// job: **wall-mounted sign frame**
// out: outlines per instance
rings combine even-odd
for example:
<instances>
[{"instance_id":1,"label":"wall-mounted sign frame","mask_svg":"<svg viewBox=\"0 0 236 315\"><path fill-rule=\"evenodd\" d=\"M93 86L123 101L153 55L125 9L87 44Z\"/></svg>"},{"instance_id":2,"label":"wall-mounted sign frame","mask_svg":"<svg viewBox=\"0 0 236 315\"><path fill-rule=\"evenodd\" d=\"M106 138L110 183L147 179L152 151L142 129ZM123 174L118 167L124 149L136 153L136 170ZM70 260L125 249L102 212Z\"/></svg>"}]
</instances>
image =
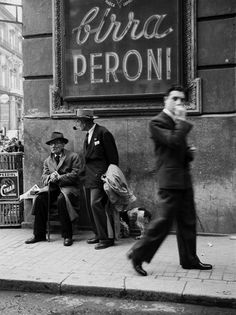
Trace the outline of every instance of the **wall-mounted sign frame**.
<instances>
[{"instance_id":1,"label":"wall-mounted sign frame","mask_svg":"<svg viewBox=\"0 0 236 315\"><path fill-rule=\"evenodd\" d=\"M195 114L201 113L201 80L196 77L196 0L148 0L148 4L142 0L92 0L88 1L80 0L53 0L53 24L54 58L53 62L54 70L53 76L54 82L50 89L50 107L52 117L72 117L76 108L93 108L99 116L132 115L149 115L161 108L164 93L172 84L184 84L188 90L188 112Z\"/></svg>"},{"instance_id":2,"label":"wall-mounted sign frame","mask_svg":"<svg viewBox=\"0 0 236 315\"><path fill-rule=\"evenodd\" d=\"M0 201L13 200L15 200L19 198L19 174L18 170L1 170L0 173Z\"/></svg>"}]
</instances>

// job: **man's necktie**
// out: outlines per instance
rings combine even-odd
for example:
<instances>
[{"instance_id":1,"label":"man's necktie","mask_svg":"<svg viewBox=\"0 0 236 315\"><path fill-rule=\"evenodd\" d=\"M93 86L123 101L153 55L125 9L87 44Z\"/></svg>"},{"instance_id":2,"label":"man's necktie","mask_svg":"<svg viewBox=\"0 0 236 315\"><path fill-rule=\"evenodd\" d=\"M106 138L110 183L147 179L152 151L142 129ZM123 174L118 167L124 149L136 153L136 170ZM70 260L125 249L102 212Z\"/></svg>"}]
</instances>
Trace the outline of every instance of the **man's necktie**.
<instances>
[{"instance_id":1,"label":"man's necktie","mask_svg":"<svg viewBox=\"0 0 236 315\"><path fill-rule=\"evenodd\" d=\"M87 131L85 139L85 146L87 149L88 145L88 141L89 133Z\"/></svg>"},{"instance_id":2,"label":"man's necktie","mask_svg":"<svg viewBox=\"0 0 236 315\"><path fill-rule=\"evenodd\" d=\"M55 160L57 164L58 164L60 160L60 156L59 155L55 155Z\"/></svg>"}]
</instances>

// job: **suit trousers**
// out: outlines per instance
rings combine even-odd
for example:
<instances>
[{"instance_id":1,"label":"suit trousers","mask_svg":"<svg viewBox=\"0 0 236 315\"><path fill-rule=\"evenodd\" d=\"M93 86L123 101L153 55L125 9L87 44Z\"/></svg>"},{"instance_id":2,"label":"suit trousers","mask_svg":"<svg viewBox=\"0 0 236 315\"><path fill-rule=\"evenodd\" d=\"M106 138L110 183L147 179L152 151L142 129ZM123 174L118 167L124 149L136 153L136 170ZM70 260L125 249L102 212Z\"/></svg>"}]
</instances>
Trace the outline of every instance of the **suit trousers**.
<instances>
[{"instance_id":1,"label":"suit trousers","mask_svg":"<svg viewBox=\"0 0 236 315\"><path fill-rule=\"evenodd\" d=\"M91 188L90 191L90 201L92 212L93 217L96 227L97 236L100 241L107 241L109 238L108 233L108 229L107 225L108 215L106 209L108 198L103 188Z\"/></svg>"},{"instance_id":2,"label":"suit trousers","mask_svg":"<svg viewBox=\"0 0 236 315\"><path fill-rule=\"evenodd\" d=\"M44 237L46 233L46 228L48 217L48 192L43 192L36 196L33 207L33 213L35 214L34 227L34 236ZM57 201L57 207L60 221L61 225L61 231L62 237L67 238L72 238L72 223L69 216L66 205L66 201L64 196L61 192L59 188L54 190L50 190L50 203Z\"/></svg>"},{"instance_id":3,"label":"suit trousers","mask_svg":"<svg viewBox=\"0 0 236 315\"><path fill-rule=\"evenodd\" d=\"M86 205L87 211L91 226L92 230L93 231L95 236L94 237L94 238L98 238L98 234L94 218L93 213L91 207L91 206L90 189L86 188L84 188L85 198L86 198L85 202L86 200Z\"/></svg>"},{"instance_id":4,"label":"suit trousers","mask_svg":"<svg viewBox=\"0 0 236 315\"><path fill-rule=\"evenodd\" d=\"M134 259L141 261L150 262L156 252L170 231L174 219L176 220L177 230L176 230L180 264L183 265L190 265L199 261L199 260L196 254L196 214L194 202L193 188L180 190L174 189L159 189L159 200L160 200L157 217L152 221L148 227L144 237L140 240L132 247Z\"/></svg>"}]
</instances>

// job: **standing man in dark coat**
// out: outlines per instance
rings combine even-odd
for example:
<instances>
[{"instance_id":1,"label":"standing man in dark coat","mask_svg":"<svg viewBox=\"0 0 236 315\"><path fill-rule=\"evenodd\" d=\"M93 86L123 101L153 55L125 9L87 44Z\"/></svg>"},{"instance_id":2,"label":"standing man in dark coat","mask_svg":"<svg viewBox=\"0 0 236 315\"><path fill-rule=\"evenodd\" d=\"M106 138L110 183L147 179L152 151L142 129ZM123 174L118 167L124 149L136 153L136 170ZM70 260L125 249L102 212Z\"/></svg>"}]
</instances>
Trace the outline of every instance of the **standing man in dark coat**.
<instances>
[{"instance_id":1,"label":"standing man in dark coat","mask_svg":"<svg viewBox=\"0 0 236 315\"><path fill-rule=\"evenodd\" d=\"M50 146L51 154L44 162L42 180L44 187L39 192L36 197L33 205L32 214L35 215L34 228L34 236L25 242L26 244L30 244L46 240L46 225L48 217L48 195L50 192L50 203L57 201L57 205L62 231L62 236L64 239L64 246L71 246L73 242L72 237L72 221L78 217L80 194L80 189L81 185L79 176L83 169L83 159L76 153L64 149L65 144L69 141L59 132L53 132L50 139L45 143Z\"/></svg>"},{"instance_id":2,"label":"standing man in dark coat","mask_svg":"<svg viewBox=\"0 0 236 315\"><path fill-rule=\"evenodd\" d=\"M87 241L90 244L96 244L94 249L103 249L108 247L114 245L114 235L112 238L108 233L108 225L107 221L109 217L109 214L106 208L108 202L108 198L103 188L103 184L101 177L107 170L110 164L114 164L118 166L119 160L117 148L113 135L103 126L94 123L94 119L97 118L94 114L92 110L79 110L76 111L79 127L83 131L88 131L85 139L83 148L85 161L85 187L89 194L89 204L92 208L88 207L90 217L95 236ZM110 219L111 227L113 224Z\"/></svg>"},{"instance_id":3,"label":"standing man in dark coat","mask_svg":"<svg viewBox=\"0 0 236 315\"><path fill-rule=\"evenodd\" d=\"M212 269L212 265L208 264L203 264L199 259L196 253L196 216L193 191L190 170L190 163L193 159L193 148L189 147L186 139L188 134L192 128L192 124L186 120L186 109L184 108L185 92L183 88L179 86L175 86L168 90L164 99L164 110L158 115L153 118L150 123L150 127L151 137L154 143L157 162L157 174L159 189L159 216L151 222L144 237L134 245L128 253L128 258L131 259L134 268L140 275L147 276L146 272L142 267L143 262L149 263L169 232L174 218L176 218L177 224L177 238L180 262L184 269L194 269L207 270Z\"/></svg>"}]
</instances>

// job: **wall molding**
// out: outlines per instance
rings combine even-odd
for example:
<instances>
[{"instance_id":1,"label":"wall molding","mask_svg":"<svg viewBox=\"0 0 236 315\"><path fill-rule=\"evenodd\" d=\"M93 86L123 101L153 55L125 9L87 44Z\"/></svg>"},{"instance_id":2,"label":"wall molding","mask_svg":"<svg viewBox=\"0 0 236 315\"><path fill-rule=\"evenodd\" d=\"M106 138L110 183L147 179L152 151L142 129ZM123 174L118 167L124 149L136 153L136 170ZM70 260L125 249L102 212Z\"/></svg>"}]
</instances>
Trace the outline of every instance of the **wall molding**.
<instances>
[{"instance_id":1,"label":"wall molding","mask_svg":"<svg viewBox=\"0 0 236 315\"><path fill-rule=\"evenodd\" d=\"M50 115L52 118L69 117L73 117L75 108L93 108L100 117L113 116L122 116L151 115L162 108L163 95L154 96L140 99L136 97L132 98L123 97L111 99L82 100L74 99L76 100L63 98L63 86L64 82L63 71L63 40L65 32L64 17L64 0L53 0L53 84L49 87L50 107ZM182 54L183 58L183 83L187 90L188 98L187 109L190 114L200 114L202 109L201 79L197 77L197 63L196 59L197 53L196 30L197 26L197 0L182 0L183 14L183 36L182 40L183 50Z\"/></svg>"}]
</instances>

